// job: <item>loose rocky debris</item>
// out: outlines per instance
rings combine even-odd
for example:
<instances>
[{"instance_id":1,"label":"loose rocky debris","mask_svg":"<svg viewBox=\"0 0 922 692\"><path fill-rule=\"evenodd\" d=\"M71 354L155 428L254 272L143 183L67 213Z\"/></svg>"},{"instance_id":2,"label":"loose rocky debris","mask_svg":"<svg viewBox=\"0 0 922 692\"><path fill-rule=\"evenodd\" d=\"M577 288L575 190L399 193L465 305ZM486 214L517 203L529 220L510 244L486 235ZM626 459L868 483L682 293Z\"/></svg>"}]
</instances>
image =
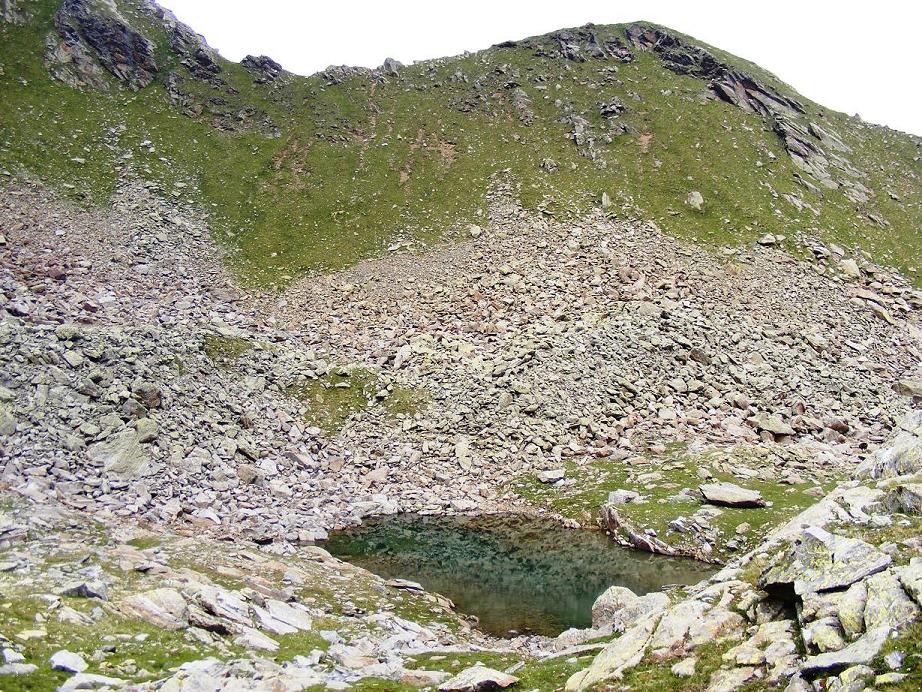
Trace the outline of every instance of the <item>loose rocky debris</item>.
<instances>
[{"instance_id":1,"label":"loose rocky debris","mask_svg":"<svg viewBox=\"0 0 922 692\"><path fill-rule=\"evenodd\" d=\"M886 436L905 400L892 386L913 376L917 343L909 323L919 296L897 276L864 262L860 289L853 279L816 274L774 249L737 252L732 266L703 250L668 239L648 225L595 217L575 226L526 215L500 195L486 231L459 245L430 250L424 260L401 252L347 271L302 282L272 302L235 290L197 212L167 203L153 190L126 179L109 214L78 211L36 190L14 190L7 196L2 249L4 319L0 336L4 376L0 407L5 479L33 499L54 498L80 508L194 526L199 531L293 544L323 538L325 530L380 513L494 511L529 507L511 480L608 459L613 468L638 468L625 482L660 485L640 477L644 450L669 440L730 451L743 443L760 455L756 470L728 461L716 478L752 489L752 477L787 479L800 493L828 482ZM700 513L694 520L702 554L713 518ZM563 494L581 488L579 473L548 486ZM591 524L608 491L576 520ZM868 308L887 305L889 323Z\"/></svg>"},{"instance_id":2,"label":"loose rocky debris","mask_svg":"<svg viewBox=\"0 0 922 692\"><path fill-rule=\"evenodd\" d=\"M662 661L679 676L707 676L716 688L779 682L800 670L805 680L867 671L919 615L917 519L898 515L917 507L918 413L898 425L894 443L872 453L906 399L891 387L913 371L912 291L874 268L875 296L891 295L892 324L872 314L850 280L812 274L759 249L737 256L747 269L730 275L718 259L660 237L653 228L594 219L577 230L534 221L533 255L505 261L487 246L521 245L524 217L508 209L472 241L432 253L425 264L401 255L295 287L271 308L234 290L195 215L187 212L168 223L186 232L156 235L165 217L157 198L133 187L137 225L127 236L113 217L88 215L59 204L35 204L37 190L9 196L2 265L4 286L2 425L5 480L32 503L29 522L4 521L4 569L34 609L1 632L10 641L7 674L69 676L69 686L158 680L195 686L220 677L246 686L254 675L286 685L339 684L366 678L445 684L444 672L412 669L405 655L445 646L490 647L526 656L573 651L574 666L599 649L586 640L618 635L569 686L576 690ZM442 598L381 582L303 545L324 538L328 528L400 509L451 512L531 507L509 479L541 474L564 504L603 510L610 516L673 506L667 528L698 547L676 549L639 524L636 543L711 559L755 548L709 581L680 594L638 597L613 589L598 600L592 629L498 644L453 615ZM153 532L154 549L73 539L73 560L48 564L49 547L60 554L69 521L59 502L119 523L134 518L196 536L194 543ZM291 395L298 379L362 392L335 432L306 423L316 400ZM202 563L206 535L252 540L263 547ZM846 485L784 524L854 466L870 482ZM400 391L427 391L420 406L385 408ZM116 651L80 637L103 626ZM66 257L77 270L47 272L47 257ZM148 662L137 646L182 654ZM596 473L616 474L614 487L588 480ZM701 647L720 645L717 668ZM49 659L73 669L86 662L83 672L55 671ZM123 257L140 272L125 278ZM78 223L85 233L56 233ZM677 457L662 441L679 441ZM358 595L361 582L376 606ZM734 330L742 320L757 332ZM787 294L802 283L797 301Z\"/></svg>"},{"instance_id":3,"label":"loose rocky debris","mask_svg":"<svg viewBox=\"0 0 922 692\"><path fill-rule=\"evenodd\" d=\"M36 505L4 492L0 523L0 589L4 600L0 615L0 642L5 662L0 675L31 676L50 688L77 689L81 686L141 684L137 689L161 689L154 681L167 677L170 685L186 685L185 689L209 689L221 680L237 680L257 691L271 679L286 689L353 683L363 678L388 679L425 678L411 661L416 654L443 650L476 652L495 643L454 614L446 599L415 589L395 589L369 573L333 558L320 548L303 548L291 555L151 531L108 517L105 525L50 504ZM535 644L524 638L503 644L505 652L528 657ZM449 674L432 671L431 681L449 678ZM261 683L243 683L255 676Z\"/></svg>"}]
</instances>

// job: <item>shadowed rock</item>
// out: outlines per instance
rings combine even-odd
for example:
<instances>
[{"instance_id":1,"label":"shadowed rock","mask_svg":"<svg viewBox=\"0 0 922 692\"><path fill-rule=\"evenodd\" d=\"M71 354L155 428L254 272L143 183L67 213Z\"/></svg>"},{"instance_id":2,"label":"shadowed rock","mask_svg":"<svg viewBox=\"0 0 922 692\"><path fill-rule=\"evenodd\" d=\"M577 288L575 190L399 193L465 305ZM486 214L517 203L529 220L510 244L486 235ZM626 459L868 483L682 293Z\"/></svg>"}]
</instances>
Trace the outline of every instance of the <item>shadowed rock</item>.
<instances>
[{"instance_id":1,"label":"shadowed rock","mask_svg":"<svg viewBox=\"0 0 922 692\"><path fill-rule=\"evenodd\" d=\"M55 17L55 26L59 36L49 41L46 51L46 64L54 77L76 88L106 89L106 84L100 66L132 89L139 90L152 82L158 70L151 41L127 24L114 5L103 3L92 3L87 0L65 0Z\"/></svg>"}]
</instances>

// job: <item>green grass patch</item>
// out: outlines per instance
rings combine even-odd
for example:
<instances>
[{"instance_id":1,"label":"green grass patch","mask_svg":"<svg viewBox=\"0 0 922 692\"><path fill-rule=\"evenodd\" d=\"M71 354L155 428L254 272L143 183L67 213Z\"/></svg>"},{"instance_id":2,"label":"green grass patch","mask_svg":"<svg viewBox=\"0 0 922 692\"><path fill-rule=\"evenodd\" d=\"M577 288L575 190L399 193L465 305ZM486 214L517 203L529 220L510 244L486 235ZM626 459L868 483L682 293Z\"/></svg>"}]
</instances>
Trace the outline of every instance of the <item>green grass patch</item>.
<instances>
[{"instance_id":1,"label":"green grass patch","mask_svg":"<svg viewBox=\"0 0 922 692\"><path fill-rule=\"evenodd\" d=\"M290 386L285 393L296 398L307 406L305 418L309 424L317 426L330 435L338 434L350 417L366 410L374 398L379 386L378 376L372 371L361 368L348 369L340 368L314 379L305 379Z\"/></svg>"},{"instance_id":2,"label":"green grass patch","mask_svg":"<svg viewBox=\"0 0 922 692\"><path fill-rule=\"evenodd\" d=\"M239 337L232 337L215 334L209 334L204 337L204 350L209 359L219 366L228 367L234 364L241 356L254 347L253 341Z\"/></svg>"},{"instance_id":3,"label":"green grass patch","mask_svg":"<svg viewBox=\"0 0 922 692\"><path fill-rule=\"evenodd\" d=\"M688 692L699 692L707 689L711 677L723 664L722 655L738 642L710 644L696 648L694 654L697 658L694 675L687 678L680 678L671 673L671 666L680 660L679 658L660 663L646 662L626 672L622 680L608 686L600 684L599 689L616 689L643 690L647 692L671 692L679 689Z\"/></svg>"},{"instance_id":4,"label":"green grass patch","mask_svg":"<svg viewBox=\"0 0 922 692\"><path fill-rule=\"evenodd\" d=\"M288 395L298 399L306 406L305 419L310 425L316 426L331 436L337 435L351 418L380 405L387 417L397 419L413 415L430 403L427 392L394 385L387 385L377 373L361 367L352 368L340 367L314 379L304 378L285 389Z\"/></svg>"},{"instance_id":5,"label":"green grass patch","mask_svg":"<svg viewBox=\"0 0 922 692\"><path fill-rule=\"evenodd\" d=\"M126 542L129 545L142 551L162 545L163 543L162 537L154 535L142 536L131 539Z\"/></svg>"},{"instance_id":6,"label":"green grass patch","mask_svg":"<svg viewBox=\"0 0 922 692\"><path fill-rule=\"evenodd\" d=\"M888 672L889 668L883 659L892 652L902 652L904 656L903 666L896 672L905 674L908 676L898 683L887 685L881 689L896 692L915 692L922 688L922 622L917 621L899 632L898 637L888 640L884 645L880 654L871 665L879 673Z\"/></svg>"},{"instance_id":7,"label":"green grass patch","mask_svg":"<svg viewBox=\"0 0 922 692\"><path fill-rule=\"evenodd\" d=\"M4 591L5 602L0 607L0 630L16 642L19 631L43 628L47 633L46 637L24 641L22 651L27 663L38 665L36 673L20 676L3 676L2 689L11 691L56 689L70 675L50 670L48 659L56 650L65 649L82 655L89 665L88 671L129 680L143 680L165 675L171 668L218 652L200 644L186 641L182 632L165 631L139 620L122 617L107 609L99 619L87 625L60 621L43 600L20 589ZM99 601L65 597L63 604L88 616ZM104 647L111 647L99 660L93 659L93 654Z\"/></svg>"},{"instance_id":8,"label":"green grass patch","mask_svg":"<svg viewBox=\"0 0 922 692\"><path fill-rule=\"evenodd\" d=\"M727 453L719 452L691 455L678 448L661 456L649 456L644 464L628 465L621 461L601 460L582 465L569 461L565 464L568 478L576 481L560 488L540 483L533 473L512 481L511 489L530 502L583 522L595 522L611 491L625 489L640 493L646 500L618 506L619 514L639 527L653 529L658 537L674 547L693 550L696 544L689 534L676 531L668 525L679 516L689 517L705 505L700 499L675 501L684 489L696 491L700 484L716 480L730 482L759 492L771 506L762 508L716 507L721 513L708 521L718 532L714 556L722 561L753 546L772 529L816 502L817 496L807 491L819 485L827 492L834 484L828 478L797 485L779 484L773 476L769 481L759 477L742 480L723 469ZM749 457L745 448L739 447L731 455L733 464L759 470L758 461ZM700 468L708 468L714 478L706 481L697 473ZM748 523L748 531L739 535L736 528ZM731 540L737 541L735 549L726 545Z\"/></svg>"}]
</instances>

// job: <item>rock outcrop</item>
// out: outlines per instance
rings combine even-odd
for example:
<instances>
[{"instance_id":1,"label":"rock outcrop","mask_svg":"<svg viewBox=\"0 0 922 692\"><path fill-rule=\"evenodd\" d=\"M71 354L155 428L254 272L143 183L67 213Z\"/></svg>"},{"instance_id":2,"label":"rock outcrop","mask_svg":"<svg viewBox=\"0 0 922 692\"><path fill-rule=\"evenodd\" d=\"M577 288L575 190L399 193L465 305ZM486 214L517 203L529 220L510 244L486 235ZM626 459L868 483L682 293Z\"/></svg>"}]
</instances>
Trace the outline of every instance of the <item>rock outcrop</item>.
<instances>
[{"instance_id":1,"label":"rock outcrop","mask_svg":"<svg viewBox=\"0 0 922 692\"><path fill-rule=\"evenodd\" d=\"M638 50L651 51L660 57L667 69L707 81L709 91L718 98L744 110L761 115L770 123L797 168L827 189L840 189L854 203L867 202L874 193L859 181L866 175L853 166L844 156L850 149L837 133L816 123L805 120L806 110L803 104L758 80L751 75L722 61L703 48L688 43L659 28L642 25L632 25L626 31L630 43ZM817 195L822 195L822 191L806 179L798 178L802 184Z\"/></svg>"},{"instance_id":2,"label":"rock outcrop","mask_svg":"<svg viewBox=\"0 0 922 692\"><path fill-rule=\"evenodd\" d=\"M591 666L568 679L567 690L588 690L605 681L620 679L634 667L684 659L706 644L721 646L723 666L711 674L709 690L734 690L754 681L768 687L788 683L788 689L837 689L856 680L867 680L888 671L869 668L888 647L898 650L901 636L922 617L920 586L922 582L922 542L917 534L898 543L872 543L845 535L869 527L883 528L899 524L919 526L881 504L884 491L852 482L844 486L773 533L764 543L705 582L690 589L686 598L675 604L667 603L640 616L639 621L597 655ZM877 454L884 458L897 447L906 448L902 431ZM631 599L607 598L615 606L632 607ZM917 420L917 411L909 414L903 426L913 428ZM673 665L677 685L687 666ZM807 651L799 653L795 637L799 632ZM902 654L892 658L894 669L901 666ZM905 673L892 673L894 682L904 679Z\"/></svg>"},{"instance_id":3,"label":"rock outcrop","mask_svg":"<svg viewBox=\"0 0 922 692\"><path fill-rule=\"evenodd\" d=\"M108 89L104 70L133 90L144 88L152 82L158 70L151 41L129 25L113 3L87 0L65 0L55 16L56 36L49 37L46 48L46 65L54 77L76 88Z\"/></svg>"}]
</instances>

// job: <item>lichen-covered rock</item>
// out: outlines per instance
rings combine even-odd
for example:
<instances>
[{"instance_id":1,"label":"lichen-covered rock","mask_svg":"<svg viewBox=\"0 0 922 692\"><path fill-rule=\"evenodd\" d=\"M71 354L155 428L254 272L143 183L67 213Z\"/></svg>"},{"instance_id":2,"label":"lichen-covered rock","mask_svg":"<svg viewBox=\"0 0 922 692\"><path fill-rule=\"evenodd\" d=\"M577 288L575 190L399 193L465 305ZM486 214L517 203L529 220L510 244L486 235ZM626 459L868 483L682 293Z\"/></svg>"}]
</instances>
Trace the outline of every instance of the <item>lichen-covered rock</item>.
<instances>
[{"instance_id":1,"label":"lichen-covered rock","mask_svg":"<svg viewBox=\"0 0 922 692\"><path fill-rule=\"evenodd\" d=\"M92 461L102 464L105 471L117 477L129 479L140 477L149 471L150 459L147 452L141 444L139 434L133 430L126 430L105 441L90 446L86 453Z\"/></svg>"},{"instance_id":2,"label":"lichen-covered rock","mask_svg":"<svg viewBox=\"0 0 922 692\"><path fill-rule=\"evenodd\" d=\"M604 680L620 676L626 670L638 664L642 659L652 635L659 621L659 616L652 616L642 620L606 646L595 658L589 667L572 675L567 681L565 688L568 692L572 692L590 689Z\"/></svg>"},{"instance_id":3,"label":"lichen-covered rock","mask_svg":"<svg viewBox=\"0 0 922 692\"><path fill-rule=\"evenodd\" d=\"M897 568L894 571L897 575L900 582L905 590L913 599L918 604L922 607L922 557L916 557L911 560L909 565Z\"/></svg>"},{"instance_id":4,"label":"lichen-covered rock","mask_svg":"<svg viewBox=\"0 0 922 692\"><path fill-rule=\"evenodd\" d=\"M707 692L734 692L747 683L757 678L759 673L758 669L752 666L744 666L727 669L720 669L712 674L707 688Z\"/></svg>"},{"instance_id":5,"label":"lichen-covered rock","mask_svg":"<svg viewBox=\"0 0 922 692\"><path fill-rule=\"evenodd\" d=\"M818 527L807 527L790 548L779 555L762 574L759 579L759 586L768 590L791 589L796 595L844 588L872 574L881 571L891 564L892 558L866 542L832 534Z\"/></svg>"},{"instance_id":6,"label":"lichen-covered rock","mask_svg":"<svg viewBox=\"0 0 922 692\"><path fill-rule=\"evenodd\" d=\"M809 677L821 673L836 672L855 665L867 665L877 656L887 639L890 632L889 628L882 626L868 631L865 635L847 647L838 651L822 653L814 656L807 657L802 666L802 672Z\"/></svg>"},{"instance_id":7,"label":"lichen-covered rock","mask_svg":"<svg viewBox=\"0 0 922 692\"><path fill-rule=\"evenodd\" d=\"M922 472L909 476L896 477L883 484L886 492L882 502L887 511L893 513L913 515L917 516L922 515Z\"/></svg>"},{"instance_id":8,"label":"lichen-covered rock","mask_svg":"<svg viewBox=\"0 0 922 692\"><path fill-rule=\"evenodd\" d=\"M702 600L689 599L676 605L664 614L649 643L650 656L655 659L666 659L691 651L704 644L720 640L728 636L737 636L745 622L742 616L719 604L713 606Z\"/></svg>"},{"instance_id":9,"label":"lichen-covered rock","mask_svg":"<svg viewBox=\"0 0 922 692\"><path fill-rule=\"evenodd\" d=\"M186 601L179 592L171 588L158 588L145 592L131 595L122 600L118 605L120 611L127 615L139 618L158 627L169 630L177 630L188 626L188 609Z\"/></svg>"},{"instance_id":10,"label":"lichen-covered rock","mask_svg":"<svg viewBox=\"0 0 922 692\"><path fill-rule=\"evenodd\" d=\"M922 471L922 409L909 412L900 423L899 430L889 442L866 459L856 470L856 476L860 478L882 478L911 475Z\"/></svg>"},{"instance_id":11,"label":"lichen-covered rock","mask_svg":"<svg viewBox=\"0 0 922 692\"><path fill-rule=\"evenodd\" d=\"M597 598L592 608L593 628L609 627L615 632L622 632L628 627L641 618L653 612L666 608L669 603L669 597L663 592L653 592L640 597L628 588L613 585Z\"/></svg>"},{"instance_id":12,"label":"lichen-covered rock","mask_svg":"<svg viewBox=\"0 0 922 692\"><path fill-rule=\"evenodd\" d=\"M853 638L865 630L864 613L867 602L868 591L866 582L859 582L849 587L838 599L838 606L837 613L838 619L847 637Z\"/></svg>"},{"instance_id":13,"label":"lichen-covered rock","mask_svg":"<svg viewBox=\"0 0 922 692\"><path fill-rule=\"evenodd\" d=\"M920 614L920 607L906 594L893 569L873 575L866 580L867 588L867 601L864 613L865 627L869 630L882 626L892 629L899 629L909 624L918 618Z\"/></svg>"},{"instance_id":14,"label":"lichen-covered rock","mask_svg":"<svg viewBox=\"0 0 922 692\"><path fill-rule=\"evenodd\" d=\"M841 625L836 617L826 617L810 623L803 628L802 637L809 650L819 652L837 651L845 648L846 644Z\"/></svg>"}]
</instances>

